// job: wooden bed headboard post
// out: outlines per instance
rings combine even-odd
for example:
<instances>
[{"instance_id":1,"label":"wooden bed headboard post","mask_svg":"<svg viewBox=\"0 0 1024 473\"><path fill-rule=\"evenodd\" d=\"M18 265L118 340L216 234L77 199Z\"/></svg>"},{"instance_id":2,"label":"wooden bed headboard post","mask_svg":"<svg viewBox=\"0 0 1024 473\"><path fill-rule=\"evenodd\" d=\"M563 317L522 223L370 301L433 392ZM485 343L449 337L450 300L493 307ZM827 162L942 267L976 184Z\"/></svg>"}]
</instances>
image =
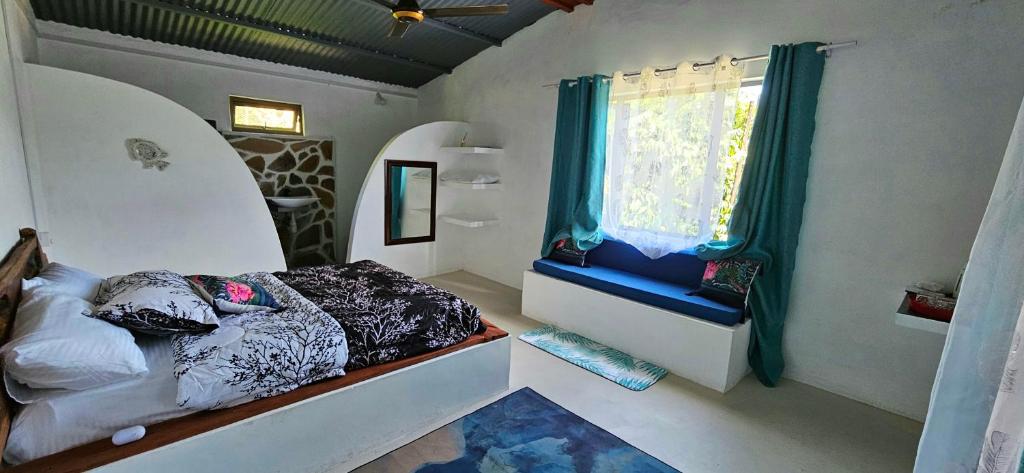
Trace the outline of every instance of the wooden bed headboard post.
<instances>
[{"instance_id":1,"label":"wooden bed headboard post","mask_svg":"<svg viewBox=\"0 0 1024 473\"><path fill-rule=\"evenodd\" d=\"M36 276L47 263L47 259L41 248L35 230L30 228L20 229L20 239L0 263L0 343L4 343L8 340L21 296L21 285L22 279L28 279ZM0 453L4 450L9 433L13 415L12 402L5 393L0 399Z\"/></svg>"}]
</instances>

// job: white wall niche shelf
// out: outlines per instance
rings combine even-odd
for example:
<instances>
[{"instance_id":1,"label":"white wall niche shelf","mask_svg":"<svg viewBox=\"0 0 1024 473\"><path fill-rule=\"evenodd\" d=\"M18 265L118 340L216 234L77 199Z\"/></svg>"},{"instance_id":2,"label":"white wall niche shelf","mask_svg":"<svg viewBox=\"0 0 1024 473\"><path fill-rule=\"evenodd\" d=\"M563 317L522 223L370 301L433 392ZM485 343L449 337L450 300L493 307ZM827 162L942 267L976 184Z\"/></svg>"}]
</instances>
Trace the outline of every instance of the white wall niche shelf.
<instances>
[{"instance_id":1,"label":"white wall niche shelf","mask_svg":"<svg viewBox=\"0 0 1024 473\"><path fill-rule=\"evenodd\" d=\"M456 147L442 147L441 151L451 152L461 154L492 155L501 155L505 152L502 148L490 147L468 146L458 146Z\"/></svg>"},{"instance_id":2,"label":"white wall niche shelf","mask_svg":"<svg viewBox=\"0 0 1024 473\"><path fill-rule=\"evenodd\" d=\"M909 298L905 296L903 302L895 315L895 323L900 326L908 328L920 330L938 334L945 336L948 332L950 323L938 320L931 319L912 313L909 308Z\"/></svg>"},{"instance_id":3,"label":"white wall niche shelf","mask_svg":"<svg viewBox=\"0 0 1024 473\"><path fill-rule=\"evenodd\" d=\"M469 228L479 228L491 226L498 224L499 220L494 217L477 216L465 214L451 214L449 215L443 215L439 217L441 221L454 225Z\"/></svg>"},{"instance_id":4,"label":"white wall niche shelf","mask_svg":"<svg viewBox=\"0 0 1024 473\"><path fill-rule=\"evenodd\" d=\"M503 188L502 183L489 183L483 184L469 183L465 183L453 181L440 181L441 186L460 189L479 190L500 190Z\"/></svg>"}]
</instances>

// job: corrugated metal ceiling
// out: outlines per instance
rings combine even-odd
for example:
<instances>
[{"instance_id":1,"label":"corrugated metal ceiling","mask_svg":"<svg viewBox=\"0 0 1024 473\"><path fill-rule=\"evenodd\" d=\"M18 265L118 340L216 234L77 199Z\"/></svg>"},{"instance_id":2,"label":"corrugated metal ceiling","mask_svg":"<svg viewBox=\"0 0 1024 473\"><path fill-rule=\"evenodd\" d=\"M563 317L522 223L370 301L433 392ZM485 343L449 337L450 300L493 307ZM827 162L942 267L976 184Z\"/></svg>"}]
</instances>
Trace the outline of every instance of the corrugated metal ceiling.
<instances>
[{"instance_id":1,"label":"corrugated metal ceiling","mask_svg":"<svg viewBox=\"0 0 1024 473\"><path fill-rule=\"evenodd\" d=\"M414 26L402 39L386 37L392 23L389 11L370 0L30 0L37 19L106 31L118 34L351 76L417 88L490 46L488 42L424 23ZM501 41L553 11L553 7L539 0L420 0L423 9L484 4L509 3L510 11L506 16L445 18L446 23Z\"/></svg>"}]
</instances>

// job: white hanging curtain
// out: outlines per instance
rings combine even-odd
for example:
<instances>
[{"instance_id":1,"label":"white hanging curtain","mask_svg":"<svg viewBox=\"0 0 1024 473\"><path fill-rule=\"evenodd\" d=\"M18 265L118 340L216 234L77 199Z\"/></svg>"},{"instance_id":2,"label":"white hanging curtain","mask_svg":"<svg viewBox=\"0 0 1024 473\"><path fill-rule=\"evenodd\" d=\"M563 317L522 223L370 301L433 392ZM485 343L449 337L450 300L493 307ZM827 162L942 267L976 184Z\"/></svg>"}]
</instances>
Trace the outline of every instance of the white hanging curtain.
<instances>
[{"instance_id":1,"label":"white hanging curtain","mask_svg":"<svg viewBox=\"0 0 1024 473\"><path fill-rule=\"evenodd\" d=\"M1008 356L1003 370L982 449L977 471L983 473L1016 473L1024 468L1022 461L1022 454L1024 450L1024 357L1021 353L1021 345L1024 334L1024 310L1017 321Z\"/></svg>"},{"instance_id":2,"label":"white hanging curtain","mask_svg":"<svg viewBox=\"0 0 1024 473\"><path fill-rule=\"evenodd\" d=\"M984 473L1017 473L1022 470L1021 457L1024 446L1024 361L1020 353L1022 330L1021 311L1024 304L1024 212L1024 187L1020 184L1024 171L1024 106L1023 104L973 247L935 381L915 466L915 473L977 472Z\"/></svg>"},{"instance_id":3,"label":"white hanging curtain","mask_svg":"<svg viewBox=\"0 0 1024 473\"><path fill-rule=\"evenodd\" d=\"M638 77L624 78L622 71L614 74L609 109L605 194L602 229L607 236L627 242L652 259L709 241L720 223L724 191L720 158L728 152L728 132L732 128L743 69L730 64L731 58L721 56L713 68L694 71L689 63L680 64L675 72L658 73L652 68L645 68Z\"/></svg>"}]
</instances>

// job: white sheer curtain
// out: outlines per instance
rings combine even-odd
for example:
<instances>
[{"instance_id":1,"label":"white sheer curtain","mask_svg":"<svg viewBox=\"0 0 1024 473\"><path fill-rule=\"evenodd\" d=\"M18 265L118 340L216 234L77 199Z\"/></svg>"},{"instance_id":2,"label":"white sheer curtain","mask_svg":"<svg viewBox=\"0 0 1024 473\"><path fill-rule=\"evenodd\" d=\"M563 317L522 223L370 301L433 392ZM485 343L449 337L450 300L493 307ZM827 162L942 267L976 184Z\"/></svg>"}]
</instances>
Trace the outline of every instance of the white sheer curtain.
<instances>
[{"instance_id":1,"label":"white sheer curtain","mask_svg":"<svg viewBox=\"0 0 1024 473\"><path fill-rule=\"evenodd\" d=\"M1018 473L1021 469L1021 451L1024 447L1024 371L1024 358L1020 353L1024 327L1022 308L1024 299L1024 230L1024 187L1020 184L1024 171L1024 104L1022 106L973 247L935 381L915 466L915 473L955 472Z\"/></svg>"},{"instance_id":2,"label":"white sheer curtain","mask_svg":"<svg viewBox=\"0 0 1024 473\"><path fill-rule=\"evenodd\" d=\"M998 390L983 444L977 471L984 473L1017 473L1024 469L1022 458L1024 447L1024 390L1018 380L1024 371L1024 357L1021 352L1024 335L1024 310L1018 318L1000 381Z\"/></svg>"},{"instance_id":3,"label":"white sheer curtain","mask_svg":"<svg viewBox=\"0 0 1024 473\"><path fill-rule=\"evenodd\" d=\"M622 71L614 74L609 110L606 176L602 229L606 235L627 242L652 259L706 242L712 238L721 215L724 189L720 157L727 153L728 132L732 127L743 70L730 64L730 57L719 57L713 68L694 72L690 63L679 64L678 71L658 74L653 68L645 68L638 77L624 78Z\"/></svg>"}]
</instances>

